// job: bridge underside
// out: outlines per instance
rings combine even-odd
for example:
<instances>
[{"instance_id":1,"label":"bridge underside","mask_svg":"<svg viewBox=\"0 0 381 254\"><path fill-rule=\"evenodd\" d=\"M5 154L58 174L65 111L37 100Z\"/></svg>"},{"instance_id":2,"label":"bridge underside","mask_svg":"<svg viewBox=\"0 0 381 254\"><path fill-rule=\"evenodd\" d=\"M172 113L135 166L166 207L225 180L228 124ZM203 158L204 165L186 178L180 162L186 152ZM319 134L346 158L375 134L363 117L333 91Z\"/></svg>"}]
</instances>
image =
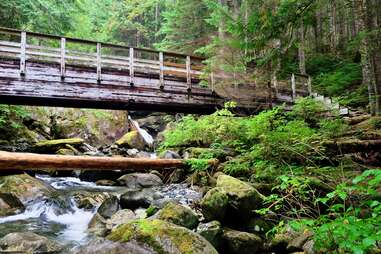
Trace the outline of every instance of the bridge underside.
<instances>
[{"instance_id":1,"label":"bridge underside","mask_svg":"<svg viewBox=\"0 0 381 254\"><path fill-rule=\"evenodd\" d=\"M98 83L96 68L85 66L66 66L66 78L61 79L60 64L33 61L27 61L25 76L20 76L20 62L16 59L0 58L0 103L7 104L24 105L69 107L125 110L136 110L164 112L177 112L201 114L211 113L223 105L223 99L214 94L211 90L197 85L198 80L192 80L192 88L189 92L186 82L183 78L169 75L165 77L164 88L160 88L158 75L147 72L135 72L133 86L130 82L129 70L120 69L102 69L102 79Z\"/></svg>"}]
</instances>

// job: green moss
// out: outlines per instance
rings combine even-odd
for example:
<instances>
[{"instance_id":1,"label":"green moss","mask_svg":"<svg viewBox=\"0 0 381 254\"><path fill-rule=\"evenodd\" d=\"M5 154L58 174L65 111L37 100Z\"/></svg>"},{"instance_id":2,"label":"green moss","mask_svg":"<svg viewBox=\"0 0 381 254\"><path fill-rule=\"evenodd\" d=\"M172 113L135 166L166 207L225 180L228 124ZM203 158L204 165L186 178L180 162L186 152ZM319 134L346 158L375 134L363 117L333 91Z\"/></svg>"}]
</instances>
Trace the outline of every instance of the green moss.
<instances>
[{"instance_id":1,"label":"green moss","mask_svg":"<svg viewBox=\"0 0 381 254\"><path fill-rule=\"evenodd\" d=\"M148 217L149 217L155 214L156 214L159 209L158 207L151 205L146 209L147 218Z\"/></svg>"},{"instance_id":2,"label":"green moss","mask_svg":"<svg viewBox=\"0 0 381 254\"><path fill-rule=\"evenodd\" d=\"M157 218L161 220L167 221L175 224L181 226L191 229L195 228L196 227L198 223L198 219L195 213L190 209L181 205L180 205L173 203L168 203L166 206L157 213Z\"/></svg>"},{"instance_id":3,"label":"green moss","mask_svg":"<svg viewBox=\"0 0 381 254\"><path fill-rule=\"evenodd\" d=\"M54 147L62 145L68 145L66 144L73 145L80 145L84 143L84 140L80 138L72 138L70 139L62 139L52 140L42 141L35 144L36 147Z\"/></svg>"},{"instance_id":4,"label":"green moss","mask_svg":"<svg viewBox=\"0 0 381 254\"><path fill-rule=\"evenodd\" d=\"M155 220L139 219L120 226L109 235L108 239L113 241L126 242L133 240L149 245L155 251L160 254L173 253L168 251L168 243L179 251L175 253L189 254L204 253L217 253L206 240L189 230L161 220L153 219Z\"/></svg>"},{"instance_id":5,"label":"green moss","mask_svg":"<svg viewBox=\"0 0 381 254\"><path fill-rule=\"evenodd\" d=\"M220 188L214 188L207 192L207 193L202 199L200 204L202 208L202 211L204 216L207 221L214 220L214 219L222 221L224 219L228 205L229 199L226 193Z\"/></svg>"},{"instance_id":6,"label":"green moss","mask_svg":"<svg viewBox=\"0 0 381 254\"><path fill-rule=\"evenodd\" d=\"M145 145L143 139L142 139L137 131L132 131L125 134L125 135L115 142L118 146L131 148L135 148L140 150L144 149Z\"/></svg>"}]
</instances>

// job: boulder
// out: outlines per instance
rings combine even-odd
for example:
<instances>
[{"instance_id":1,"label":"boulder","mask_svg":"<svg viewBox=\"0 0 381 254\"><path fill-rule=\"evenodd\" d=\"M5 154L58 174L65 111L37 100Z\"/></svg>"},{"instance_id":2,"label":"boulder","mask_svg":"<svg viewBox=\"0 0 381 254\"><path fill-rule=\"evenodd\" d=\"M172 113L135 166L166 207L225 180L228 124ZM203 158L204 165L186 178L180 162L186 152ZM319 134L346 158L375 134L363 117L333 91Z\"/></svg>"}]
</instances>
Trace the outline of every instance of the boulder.
<instances>
[{"instance_id":1,"label":"boulder","mask_svg":"<svg viewBox=\"0 0 381 254\"><path fill-rule=\"evenodd\" d=\"M90 221L88 225L88 230L87 230L89 233L99 237L104 237L108 234L110 230L106 227L107 223L106 219L102 217L99 213L96 213Z\"/></svg>"},{"instance_id":2,"label":"boulder","mask_svg":"<svg viewBox=\"0 0 381 254\"><path fill-rule=\"evenodd\" d=\"M181 157L177 152L169 150L167 150L163 152L159 155L159 158L164 159L181 159Z\"/></svg>"},{"instance_id":3,"label":"boulder","mask_svg":"<svg viewBox=\"0 0 381 254\"><path fill-rule=\"evenodd\" d=\"M8 234L1 239L0 240L0 250L7 252L14 253L54 253L59 251L63 248L59 244L43 236L41 236L31 232L19 232L17 233L12 233Z\"/></svg>"},{"instance_id":4,"label":"boulder","mask_svg":"<svg viewBox=\"0 0 381 254\"><path fill-rule=\"evenodd\" d=\"M163 183L159 176L149 173L132 173L124 175L118 179L118 183L123 186L125 186L128 188L134 189L145 188L162 185Z\"/></svg>"},{"instance_id":5,"label":"boulder","mask_svg":"<svg viewBox=\"0 0 381 254\"><path fill-rule=\"evenodd\" d=\"M115 142L120 147L131 148L135 148L139 150L144 150L147 145L144 140L140 135L138 131L132 131L125 134L125 135Z\"/></svg>"},{"instance_id":6,"label":"boulder","mask_svg":"<svg viewBox=\"0 0 381 254\"><path fill-rule=\"evenodd\" d=\"M153 198L154 194L153 191L149 189L144 189L140 190L129 190L120 196L120 204L122 209L130 209L134 210L138 208L148 208L153 201L155 199Z\"/></svg>"},{"instance_id":7,"label":"boulder","mask_svg":"<svg viewBox=\"0 0 381 254\"><path fill-rule=\"evenodd\" d=\"M224 229L223 232L223 239L226 249L226 253L231 254L255 254L262 246L262 239L258 236L254 234L245 232L238 231L230 229Z\"/></svg>"},{"instance_id":8,"label":"boulder","mask_svg":"<svg viewBox=\"0 0 381 254\"><path fill-rule=\"evenodd\" d=\"M191 229L192 229L196 228L199 222L197 215L189 208L178 204L172 203L168 203L158 212L154 215L155 218L166 221L170 222L177 225Z\"/></svg>"},{"instance_id":9,"label":"boulder","mask_svg":"<svg viewBox=\"0 0 381 254\"><path fill-rule=\"evenodd\" d=\"M158 254L153 249L143 244L139 244L135 242L126 242L128 243L115 242L104 239L98 239L89 242L84 246L77 248L70 253L75 254L130 254Z\"/></svg>"},{"instance_id":10,"label":"boulder","mask_svg":"<svg viewBox=\"0 0 381 254\"><path fill-rule=\"evenodd\" d=\"M115 196L111 196L111 197L106 199L101 205L98 209L97 211L102 217L107 219L109 218L119 210L119 201L117 197Z\"/></svg>"},{"instance_id":11,"label":"boulder","mask_svg":"<svg viewBox=\"0 0 381 254\"><path fill-rule=\"evenodd\" d=\"M217 250L220 249L222 240L222 235L223 231L221 225L221 223L217 221L213 221L206 223L202 223L198 225L196 232L202 236L212 244Z\"/></svg>"},{"instance_id":12,"label":"boulder","mask_svg":"<svg viewBox=\"0 0 381 254\"><path fill-rule=\"evenodd\" d=\"M111 218L106 221L106 225L107 229L111 230L122 224L124 224L136 219L137 219L137 217L133 211L128 209L118 210L115 214L114 213L111 217Z\"/></svg>"},{"instance_id":13,"label":"boulder","mask_svg":"<svg viewBox=\"0 0 381 254\"><path fill-rule=\"evenodd\" d=\"M24 205L21 202L15 195L8 193L0 193L0 217L4 216L8 216L17 214L24 211L25 209Z\"/></svg>"},{"instance_id":14,"label":"boulder","mask_svg":"<svg viewBox=\"0 0 381 254\"><path fill-rule=\"evenodd\" d=\"M201 236L188 229L165 221L154 219L152 220L142 219L133 221L119 227L108 236L108 239L117 242L137 242L139 245L144 244L149 247L152 248L155 253L178 254L216 254L218 253L210 243Z\"/></svg>"},{"instance_id":15,"label":"boulder","mask_svg":"<svg viewBox=\"0 0 381 254\"><path fill-rule=\"evenodd\" d=\"M115 186L118 184L114 181L105 179L101 179L101 180L96 181L96 185L101 186Z\"/></svg>"},{"instance_id":16,"label":"boulder","mask_svg":"<svg viewBox=\"0 0 381 254\"><path fill-rule=\"evenodd\" d=\"M39 142L34 145L34 150L38 152L51 153L55 153L59 150L63 148L68 148L68 146L70 150L70 146L74 147L78 147L83 145L84 144L84 140L80 138L69 138L71 139L66 139L48 140Z\"/></svg>"},{"instance_id":17,"label":"boulder","mask_svg":"<svg viewBox=\"0 0 381 254\"><path fill-rule=\"evenodd\" d=\"M81 192L76 192L72 194L75 202L76 202L78 208L84 209L87 210L91 210L99 206L107 199L111 197L111 194L104 192L93 192L79 191Z\"/></svg>"},{"instance_id":18,"label":"boulder","mask_svg":"<svg viewBox=\"0 0 381 254\"><path fill-rule=\"evenodd\" d=\"M0 192L5 193L9 193L15 195L23 203L40 198L50 196L54 193L55 189L42 181L38 179L27 174L20 174L16 175L12 175L4 176L0 177Z\"/></svg>"},{"instance_id":19,"label":"boulder","mask_svg":"<svg viewBox=\"0 0 381 254\"><path fill-rule=\"evenodd\" d=\"M203 214L206 221L216 220L223 221L229 204L229 198L227 194L223 189L219 188L214 188L210 190L206 193L206 194L201 201L200 205L202 210L202 214Z\"/></svg>"},{"instance_id":20,"label":"boulder","mask_svg":"<svg viewBox=\"0 0 381 254\"><path fill-rule=\"evenodd\" d=\"M264 235L275 226L276 226L273 222L267 219L260 217L254 217L256 218L251 218L245 225L245 231L252 233L261 234L259 235Z\"/></svg>"},{"instance_id":21,"label":"boulder","mask_svg":"<svg viewBox=\"0 0 381 254\"><path fill-rule=\"evenodd\" d=\"M216 188L221 191L227 194L229 201L229 205L228 210L230 218L242 218L242 219L251 217L256 209L260 209L262 207L264 196L257 191L253 186L248 183L227 175L220 174L217 179Z\"/></svg>"}]
</instances>

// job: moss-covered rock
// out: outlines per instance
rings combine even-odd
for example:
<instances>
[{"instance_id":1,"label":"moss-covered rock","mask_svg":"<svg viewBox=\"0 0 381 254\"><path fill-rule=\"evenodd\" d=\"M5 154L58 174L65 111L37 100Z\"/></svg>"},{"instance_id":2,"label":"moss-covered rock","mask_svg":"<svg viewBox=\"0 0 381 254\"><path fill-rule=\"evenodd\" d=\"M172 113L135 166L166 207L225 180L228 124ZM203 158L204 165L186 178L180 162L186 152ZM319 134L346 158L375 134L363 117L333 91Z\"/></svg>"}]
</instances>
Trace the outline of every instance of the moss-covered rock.
<instances>
[{"instance_id":1,"label":"moss-covered rock","mask_svg":"<svg viewBox=\"0 0 381 254\"><path fill-rule=\"evenodd\" d=\"M189 208L178 204L172 203L168 203L159 212L155 214L155 218L166 221L170 222L177 225L192 229L196 228L199 222L197 215Z\"/></svg>"},{"instance_id":2,"label":"moss-covered rock","mask_svg":"<svg viewBox=\"0 0 381 254\"><path fill-rule=\"evenodd\" d=\"M117 197L115 196L111 196L111 197L106 199L101 205L98 209L97 211L102 217L107 219L109 218L119 210L119 201Z\"/></svg>"},{"instance_id":3,"label":"moss-covered rock","mask_svg":"<svg viewBox=\"0 0 381 254\"><path fill-rule=\"evenodd\" d=\"M220 249L222 241L222 234L223 232L220 221L212 221L208 223L203 223L198 225L196 232L202 236L207 240L218 250Z\"/></svg>"},{"instance_id":4,"label":"moss-covered rock","mask_svg":"<svg viewBox=\"0 0 381 254\"><path fill-rule=\"evenodd\" d=\"M202 211L202 213L207 221L216 220L222 221L224 220L229 203L229 198L225 191L223 189L219 188L214 188L210 190L209 190L203 198L200 203Z\"/></svg>"},{"instance_id":5,"label":"moss-covered rock","mask_svg":"<svg viewBox=\"0 0 381 254\"><path fill-rule=\"evenodd\" d=\"M80 138L69 138L71 139L66 139L48 140L39 142L34 145L34 150L39 151L37 152L51 153L55 153L59 150L64 148L66 149L70 149L67 145L73 146L74 147L78 147L84 144L84 140Z\"/></svg>"},{"instance_id":6,"label":"moss-covered rock","mask_svg":"<svg viewBox=\"0 0 381 254\"><path fill-rule=\"evenodd\" d=\"M108 237L109 240L120 242L136 242L147 245L153 249L157 254L216 254L218 253L209 242L199 235L183 227L181 227L165 221L155 219L151 220L144 219L140 220L136 220L119 227L111 233Z\"/></svg>"},{"instance_id":7,"label":"moss-covered rock","mask_svg":"<svg viewBox=\"0 0 381 254\"><path fill-rule=\"evenodd\" d=\"M38 235L34 233L28 232L21 232L17 233L11 233L3 237L0 241L0 250L11 253L55 253L59 252L62 248L59 244L43 236Z\"/></svg>"},{"instance_id":8,"label":"moss-covered rock","mask_svg":"<svg viewBox=\"0 0 381 254\"><path fill-rule=\"evenodd\" d=\"M111 216L111 218L106 221L106 227L111 230L116 228L118 226L127 223L136 219L137 219L137 217L135 213L131 210L127 209L122 209L124 210L120 210Z\"/></svg>"},{"instance_id":9,"label":"moss-covered rock","mask_svg":"<svg viewBox=\"0 0 381 254\"><path fill-rule=\"evenodd\" d=\"M23 203L28 201L38 199L36 198L50 196L55 192L54 188L53 188L42 181L38 179L27 174L19 174L15 175L4 176L0 177L0 192L5 193L10 193L14 195L22 201Z\"/></svg>"},{"instance_id":10,"label":"moss-covered rock","mask_svg":"<svg viewBox=\"0 0 381 254\"><path fill-rule=\"evenodd\" d=\"M226 253L231 254L255 254L261 247L262 249L262 239L258 236L254 234L245 232L238 231L230 229L224 229L223 235L223 239L226 247Z\"/></svg>"},{"instance_id":11,"label":"moss-covered rock","mask_svg":"<svg viewBox=\"0 0 381 254\"><path fill-rule=\"evenodd\" d=\"M121 176L118 180L117 180L120 185L125 186L128 188L133 189L145 188L149 187L158 186L162 185L163 183L160 177L154 174L148 173L132 173Z\"/></svg>"},{"instance_id":12,"label":"moss-covered rock","mask_svg":"<svg viewBox=\"0 0 381 254\"><path fill-rule=\"evenodd\" d=\"M257 191L253 186L248 183L227 175L218 175L216 186L220 190L226 193L229 198L229 212L231 212L232 217L237 216L240 218L247 218L253 215L254 211L262 207L264 196Z\"/></svg>"},{"instance_id":13,"label":"moss-covered rock","mask_svg":"<svg viewBox=\"0 0 381 254\"><path fill-rule=\"evenodd\" d=\"M146 146L146 145L143 138L140 135L138 131L132 131L125 134L125 135L115 142L120 147L131 148L135 148L141 150L143 150Z\"/></svg>"},{"instance_id":14,"label":"moss-covered rock","mask_svg":"<svg viewBox=\"0 0 381 254\"><path fill-rule=\"evenodd\" d=\"M0 217L4 216L8 216L16 214L24 211L25 209L24 205L21 202L15 195L8 193L0 193Z\"/></svg>"}]
</instances>

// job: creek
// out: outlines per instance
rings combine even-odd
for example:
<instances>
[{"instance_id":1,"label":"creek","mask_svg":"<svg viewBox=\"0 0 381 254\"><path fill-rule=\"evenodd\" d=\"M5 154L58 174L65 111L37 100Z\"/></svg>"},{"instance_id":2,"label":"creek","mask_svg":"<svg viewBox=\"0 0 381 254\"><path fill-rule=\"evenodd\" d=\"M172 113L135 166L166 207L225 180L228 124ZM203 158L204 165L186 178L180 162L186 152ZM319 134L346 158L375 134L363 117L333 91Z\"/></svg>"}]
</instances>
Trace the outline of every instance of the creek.
<instances>
[{"instance_id":1,"label":"creek","mask_svg":"<svg viewBox=\"0 0 381 254\"><path fill-rule=\"evenodd\" d=\"M79 208L77 203L73 197L77 193L91 196L91 193L98 194L110 194L118 197L126 191L126 187L117 186L113 187L105 186L98 186L92 182L81 181L78 177L51 177L47 175L37 175L35 176L56 190L54 197L42 198L32 201L26 204L26 208L24 212L16 215L0 218L0 238L10 233L17 232L33 232L56 241L65 246L66 251L77 246L84 245L94 238L92 235L87 232L89 222L96 212L100 204L89 210ZM188 205L201 198L201 194L197 191L189 187L185 184L166 184L152 189L162 202L171 201L175 201L184 205Z\"/></svg>"}]
</instances>

